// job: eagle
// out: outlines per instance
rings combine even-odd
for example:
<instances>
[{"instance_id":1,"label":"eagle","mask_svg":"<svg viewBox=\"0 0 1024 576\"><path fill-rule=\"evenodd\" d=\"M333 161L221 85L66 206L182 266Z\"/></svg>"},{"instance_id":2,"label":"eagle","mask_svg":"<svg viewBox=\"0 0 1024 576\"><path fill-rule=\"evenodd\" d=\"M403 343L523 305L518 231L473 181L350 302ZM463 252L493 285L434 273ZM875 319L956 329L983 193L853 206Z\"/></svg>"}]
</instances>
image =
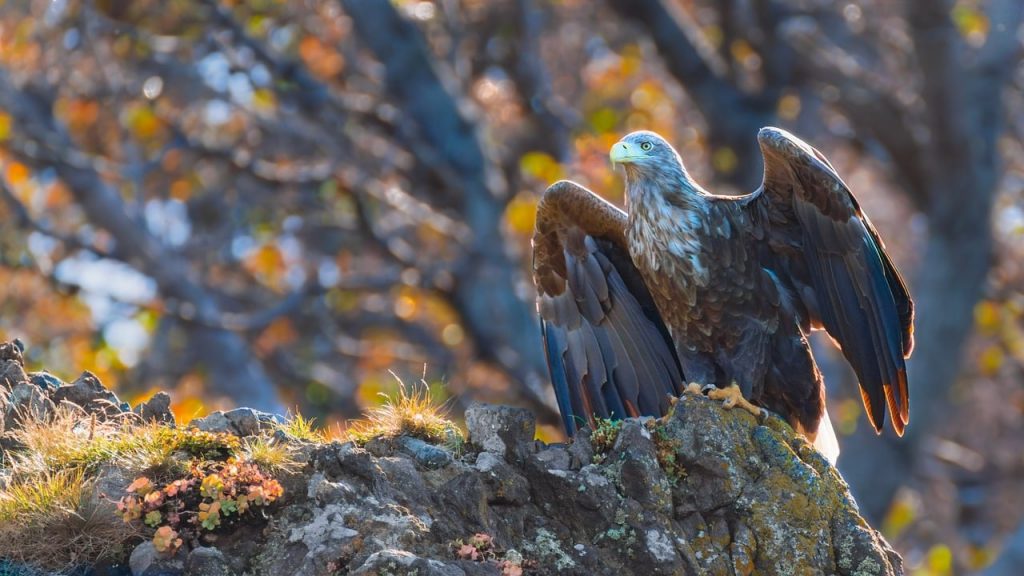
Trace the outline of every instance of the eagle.
<instances>
[{"instance_id":1,"label":"eagle","mask_svg":"<svg viewBox=\"0 0 1024 576\"><path fill-rule=\"evenodd\" d=\"M834 459L838 452L825 409L825 387L807 339L812 330L826 330L854 370L868 418L880 434L888 407L892 429L901 436L910 418L906 361L913 349L913 303L904 282L873 225L830 162L819 151L782 129L766 126L757 135L764 162L763 184L754 192L740 196L713 195L692 179L675 149L662 137L650 131L633 132L612 146L609 159L624 168L627 213L577 183L563 180L550 185L539 201L533 239L533 272L545 351L556 397L567 435L600 419L664 415L681 393L705 393L728 408L739 406L763 418L762 409L780 415Z\"/></svg>"}]
</instances>

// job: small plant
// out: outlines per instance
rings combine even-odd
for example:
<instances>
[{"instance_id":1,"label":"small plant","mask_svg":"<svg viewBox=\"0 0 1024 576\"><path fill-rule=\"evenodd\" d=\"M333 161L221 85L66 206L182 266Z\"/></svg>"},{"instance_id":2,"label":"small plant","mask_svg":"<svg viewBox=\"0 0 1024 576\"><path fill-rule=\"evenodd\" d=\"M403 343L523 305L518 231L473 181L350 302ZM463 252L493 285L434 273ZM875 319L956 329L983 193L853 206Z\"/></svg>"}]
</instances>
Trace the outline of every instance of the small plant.
<instances>
[{"instance_id":1,"label":"small plant","mask_svg":"<svg viewBox=\"0 0 1024 576\"><path fill-rule=\"evenodd\" d=\"M594 455L592 459L594 464L599 464L603 463L613 448L616 441L622 425L622 420L617 420L605 419L597 418L595 426L590 435L590 440Z\"/></svg>"},{"instance_id":2,"label":"small plant","mask_svg":"<svg viewBox=\"0 0 1024 576\"><path fill-rule=\"evenodd\" d=\"M657 461L673 486L686 477L686 468L676 459L679 446L678 440L672 438L665 427L660 421L655 420L649 422L648 427L652 433L652 437L655 448Z\"/></svg>"},{"instance_id":3,"label":"small plant","mask_svg":"<svg viewBox=\"0 0 1024 576\"><path fill-rule=\"evenodd\" d=\"M297 411L289 416L285 422L277 425L277 428L292 437L304 441L312 443L321 443L327 440L326 436L323 431L316 427L316 422L314 418L305 418Z\"/></svg>"},{"instance_id":4,"label":"small plant","mask_svg":"<svg viewBox=\"0 0 1024 576\"><path fill-rule=\"evenodd\" d=\"M383 438L390 439L405 435L419 438L428 442L445 445L457 450L464 444L464 435L455 424L444 417L444 406L438 404L430 397L429 388L425 383L419 387L407 388L401 380L397 396L382 395L385 399L383 405L368 410L366 419L352 422L347 429L347 436L357 444L362 445L375 438Z\"/></svg>"},{"instance_id":5,"label":"small plant","mask_svg":"<svg viewBox=\"0 0 1024 576\"><path fill-rule=\"evenodd\" d=\"M235 523L242 516L258 508L265 507L279 499L283 493L283 489L277 480L265 474L256 463L230 458L225 462L194 461L187 475L164 484L157 484L144 475L139 477L126 489L127 493L117 504L118 511L126 523L139 521L156 530L153 537L154 548L162 552L173 552L186 537L194 537Z\"/></svg>"},{"instance_id":6,"label":"small plant","mask_svg":"<svg viewBox=\"0 0 1024 576\"><path fill-rule=\"evenodd\" d=\"M158 427L159 432L157 436L162 438L167 444L173 446L175 451L182 451L196 459L225 459L237 453L241 445L239 438L229 433L204 431L194 428L178 428Z\"/></svg>"},{"instance_id":7,"label":"small plant","mask_svg":"<svg viewBox=\"0 0 1024 576\"><path fill-rule=\"evenodd\" d=\"M495 544L492 536L485 533L478 533L466 540L460 539L452 542L451 547L457 559L478 562L492 562L500 569L502 576L522 576L524 568L533 567L536 563L522 558L524 557L513 549L503 553Z\"/></svg>"}]
</instances>

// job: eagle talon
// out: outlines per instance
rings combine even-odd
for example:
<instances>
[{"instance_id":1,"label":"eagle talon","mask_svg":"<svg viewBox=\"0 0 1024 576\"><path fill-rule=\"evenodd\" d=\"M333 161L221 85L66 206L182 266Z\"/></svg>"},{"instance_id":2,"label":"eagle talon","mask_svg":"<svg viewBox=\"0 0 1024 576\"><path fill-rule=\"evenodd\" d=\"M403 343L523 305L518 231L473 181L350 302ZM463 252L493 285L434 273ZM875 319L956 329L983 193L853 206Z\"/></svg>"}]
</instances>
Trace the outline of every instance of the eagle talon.
<instances>
[{"instance_id":1,"label":"eagle talon","mask_svg":"<svg viewBox=\"0 0 1024 576\"><path fill-rule=\"evenodd\" d=\"M695 395L702 395L703 389L699 383L695 382L691 382L686 385L684 392L688 394Z\"/></svg>"},{"instance_id":2,"label":"eagle talon","mask_svg":"<svg viewBox=\"0 0 1024 576\"><path fill-rule=\"evenodd\" d=\"M731 409L735 407L739 407L749 412L760 420L763 412L760 408L754 405L744 398L738 385L734 381L729 387L720 389L716 388L708 392L708 397L714 400L722 400L722 406L726 409Z\"/></svg>"}]
</instances>

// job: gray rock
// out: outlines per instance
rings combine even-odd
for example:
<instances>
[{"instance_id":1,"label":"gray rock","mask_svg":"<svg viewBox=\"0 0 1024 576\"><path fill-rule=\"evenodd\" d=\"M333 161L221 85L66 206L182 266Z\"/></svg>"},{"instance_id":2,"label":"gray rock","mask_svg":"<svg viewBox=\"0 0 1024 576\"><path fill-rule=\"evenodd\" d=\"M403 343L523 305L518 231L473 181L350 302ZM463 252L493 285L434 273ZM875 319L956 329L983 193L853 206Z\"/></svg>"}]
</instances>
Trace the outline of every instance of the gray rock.
<instances>
[{"instance_id":1,"label":"gray rock","mask_svg":"<svg viewBox=\"0 0 1024 576\"><path fill-rule=\"evenodd\" d=\"M129 566L133 576L181 576L185 575L184 566L184 555L180 550L174 555L169 557L158 552L150 541L145 541L137 546L132 552L129 559Z\"/></svg>"},{"instance_id":2,"label":"gray rock","mask_svg":"<svg viewBox=\"0 0 1024 576\"><path fill-rule=\"evenodd\" d=\"M42 371L38 372L28 373L29 381L37 386L45 392L53 392L58 388L66 385L63 381L48 372Z\"/></svg>"},{"instance_id":3,"label":"gray rock","mask_svg":"<svg viewBox=\"0 0 1024 576\"><path fill-rule=\"evenodd\" d=\"M237 408L226 412L222 411L213 412L205 417L192 420L188 425L204 431L211 432L230 433L242 437L252 436L263 430L270 430L278 423L284 422L280 417L249 408Z\"/></svg>"},{"instance_id":4,"label":"gray rock","mask_svg":"<svg viewBox=\"0 0 1024 576\"><path fill-rule=\"evenodd\" d=\"M590 441L590 430L587 428L583 428L568 446L568 452L571 458L570 466L574 469L579 469L592 463L594 455L593 447Z\"/></svg>"},{"instance_id":5,"label":"gray rock","mask_svg":"<svg viewBox=\"0 0 1024 576\"><path fill-rule=\"evenodd\" d=\"M384 475L388 484L393 491L396 499L399 503L412 509L422 509L424 503L430 501L431 491L423 477L422 472L418 470L415 464L407 458L401 457L387 457L378 460L378 464Z\"/></svg>"},{"instance_id":6,"label":"gray rock","mask_svg":"<svg viewBox=\"0 0 1024 576\"><path fill-rule=\"evenodd\" d=\"M651 435L647 428L638 420L627 420L622 425L611 453L608 459L609 467L613 472L623 495L636 501L647 508L668 514L672 509L672 488L664 472L659 465Z\"/></svg>"},{"instance_id":7,"label":"gray rock","mask_svg":"<svg viewBox=\"0 0 1024 576\"><path fill-rule=\"evenodd\" d=\"M274 415L249 408L237 408L232 410L225 412L225 416L231 424L236 434L243 437L254 435L264 430L269 430L273 428L278 424L283 423L283 419Z\"/></svg>"},{"instance_id":8,"label":"gray rock","mask_svg":"<svg viewBox=\"0 0 1024 576\"><path fill-rule=\"evenodd\" d=\"M170 408L171 402L171 396L165 392L161 391L155 394L147 400L139 404L134 408L133 412L139 416L143 421L150 422L156 422L175 425L175 418Z\"/></svg>"},{"instance_id":9,"label":"gray rock","mask_svg":"<svg viewBox=\"0 0 1024 576\"><path fill-rule=\"evenodd\" d=\"M307 492L307 497L314 499L318 504L333 504L346 501L350 501L355 498L355 491L349 485L344 482L335 482L329 481L322 472L317 472L312 475L309 481Z\"/></svg>"},{"instance_id":10,"label":"gray rock","mask_svg":"<svg viewBox=\"0 0 1024 576\"><path fill-rule=\"evenodd\" d=\"M452 461L452 457L451 453L444 449L428 443L420 439L406 436L397 438L396 443L401 451L412 456L417 463L426 468L431 469L437 469L443 467Z\"/></svg>"},{"instance_id":11,"label":"gray rock","mask_svg":"<svg viewBox=\"0 0 1024 576\"><path fill-rule=\"evenodd\" d=\"M120 412L120 401L114 393L104 387L98 378L89 371L84 371L74 382L56 389L51 396L55 403L68 402L81 407L91 413L113 415Z\"/></svg>"},{"instance_id":12,"label":"gray rock","mask_svg":"<svg viewBox=\"0 0 1024 576\"><path fill-rule=\"evenodd\" d=\"M185 563L185 576L232 576L233 573L221 551L215 548L207 547L197 547L190 552Z\"/></svg>"},{"instance_id":13,"label":"gray rock","mask_svg":"<svg viewBox=\"0 0 1024 576\"><path fill-rule=\"evenodd\" d=\"M19 339L15 339L12 341L0 343L0 361L12 361L24 367L23 353L25 349L24 345Z\"/></svg>"},{"instance_id":14,"label":"gray rock","mask_svg":"<svg viewBox=\"0 0 1024 576\"><path fill-rule=\"evenodd\" d=\"M546 468L556 470L567 470L571 468L572 456L568 450L563 446L557 445L553 445L538 451L536 457Z\"/></svg>"},{"instance_id":15,"label":"gray rock","mask_svg":"<svg viewBox=\"0 0 1024 576\"><path fill-rule=\"evenodd\" d=\"M614 444L596 465L586 429L569 445L538 446L534 439L534 418L524 409L475 405L466 412L471 443L482 450L457 457L436 446L409 439L379 442L373 452L350 443L319 444L294 441L278 430L274 438L301 447L297 457L304 466L292 474L277 473L285 496L271 506L233 517L213 533L187 535L186 546L217 545L163 558L146 541L131 553L130 567L134 576L226 576L238 574L286 576L369 575L497 576L505 559L525 564L530 575L709 574L817 574L898 576L903 573L901 559L859 515L841 476L802 439L777 418L759 422L742 410L727 411L707 398L687 396L679 400L671 417L646 424L632 419L621 424ZM194 422L199 429L250 435L273 425L274 417L247 409L216 413ZM110 462L91 472L92 499L110 507L137 474ZM4 416L16 407L45 412L54 409L42 383L20 380L5 394ZM57 389L65 399L112 404L99 382L86 377ZM453 544L470 541L479 532L493 539L487 560L475 562L456 557ZM137 408L139 415L160 420L167 410L168 397L159 395ZM0 361L19 366L20 348L0 345Z\"/></svg>"},{"instance_id":16,"label":"gray rock","mask_svg":"<svg viewBox=\"0 0 1024 576\"><path fill-rule=\"evenodd\" d=\"M17 428L19 423L25 418L30 416L35 418L43 419L54 411L54 403L38 387L26 381L22 381L14 386L9 393L4 410L5 431L10 431Z\"/></svg>"},{"instance_id":17,"label":"gray rock","mask_svg":"<svg viewBox=\"0 0 1024 576\"><path fill-rule=\"evenodd\" d=\"M477 403L469 407L465 414L467 427L469 434L469 441L485 451L501 455L508 458L520 461L533 451L533 442L536 425L535 417L529 410L506 406L496 406Z\"/></svg>"},{"instance_id":18,"label":"gray rock","mask_svg":"<svg viewBox=\"0 0 1024 576\"><path fill-rule=\"evenodd\" d=\"M465 572L456 565L442 563L436 560L424 559L405 551L389 549L376 552L370 556L361 567L351 572L352 576L379 576L402 575L433 576L465 576Z\"/></svg>"},{"instance_id":19,"label":"gray rock","mask_svg":"<svg viewBox=\"0 0 1024 576\"><path fill-rule=\"evenodd\" d=\"M231 423L226 417L224 411L217 411L211 413L205 417L194 419L189 423L189 426L206 432L223 433L233 433L233 429Z\"/></svg>"},{"instance_id":20,"label":"gray rock","mask_svg":"<svg viewBox=\"0 0 1024 576\"><path fill-rule=\"evenodd\" d=\"M25 372L23 366L19 361L11 359L0 360L0 387L10 389L19 383L27 381L28 377Z\"/></svg>"}]
</instances>

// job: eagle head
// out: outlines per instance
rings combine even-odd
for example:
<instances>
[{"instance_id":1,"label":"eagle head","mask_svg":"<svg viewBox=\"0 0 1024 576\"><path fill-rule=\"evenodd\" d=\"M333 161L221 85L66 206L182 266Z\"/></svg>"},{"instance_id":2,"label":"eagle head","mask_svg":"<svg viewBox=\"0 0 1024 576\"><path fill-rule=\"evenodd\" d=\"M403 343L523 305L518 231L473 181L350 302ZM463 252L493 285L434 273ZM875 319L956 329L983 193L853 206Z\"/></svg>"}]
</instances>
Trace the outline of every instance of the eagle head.
<instances>
[{"instance_id":1,"label":"eagle head","mask_svg":"<svg viewBox=\"0 0 1024 576\"><path fill-rule=\"evenodd\" d=\"M681 187L689 187L692 183L685 169L680 156L672 146L662 136L650 131L637 131L629 134L612 146L609 156L612 162L622 166L625 172L627 197L646 191L656 191L662 194L678 193Z\"/></svg>"}]
</instances>

